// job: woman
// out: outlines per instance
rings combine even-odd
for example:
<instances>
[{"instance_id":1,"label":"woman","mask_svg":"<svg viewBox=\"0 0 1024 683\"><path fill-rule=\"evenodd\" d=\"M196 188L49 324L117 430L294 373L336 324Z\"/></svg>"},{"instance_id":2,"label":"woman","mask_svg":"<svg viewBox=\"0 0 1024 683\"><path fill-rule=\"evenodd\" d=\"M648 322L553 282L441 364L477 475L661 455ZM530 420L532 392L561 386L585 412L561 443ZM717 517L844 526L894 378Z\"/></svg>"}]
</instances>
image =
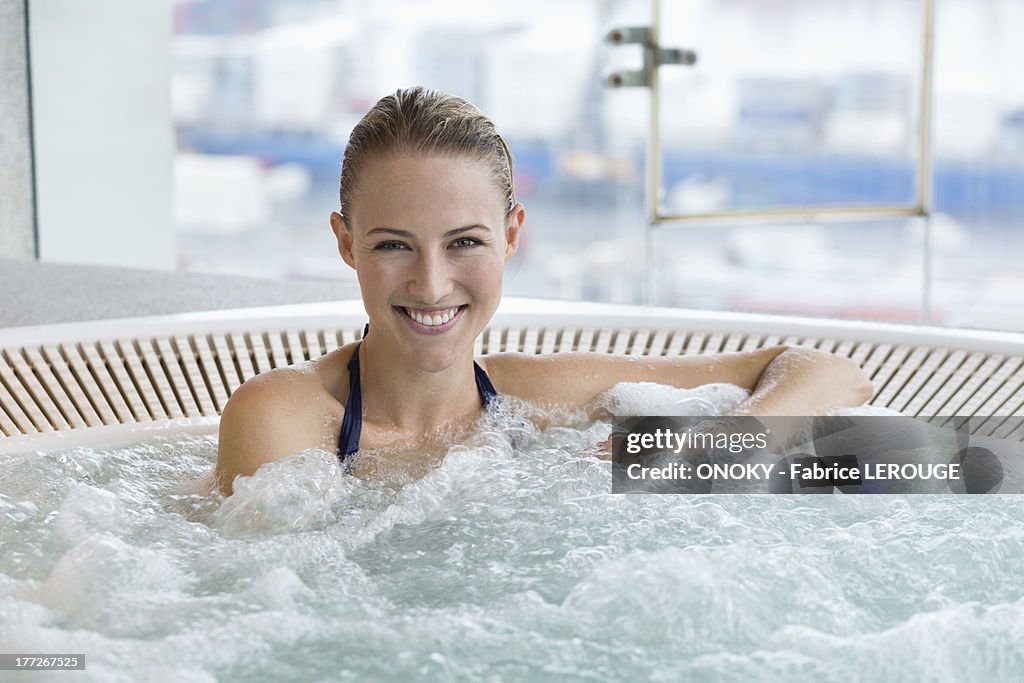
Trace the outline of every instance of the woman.
<instances>
[{"instance_id":1,"label":"woman","mask_svg":"<svg viewBox=\"0 0 1024 683\"><path fill-rule=\"evenodd\" d=\"M504 267L518 249L525 211L515 199L509 150L489 119L461 98L413 87L382 98L354 128L345 151L340 183L341 207L329 218L341 258L356 271L369 321L364 341L347 345L313 361L266 372L248 381L232 395L222 415L216 473L221 489L230 496L236 475L252 475L260 465L309 448L337 451L342 464L357 476L369 476L379 469L415 476L424 473L446 449L430 435L470 427L497 395L570 408L585 408L616 383L648 381L688 388L717 381L736 384L753 392L736 413L770 415L814 415L839 407L860 405L871 395L871 386L853 361L811 350L774 347L745 353L644 359L581 353L538 356L509 353L473 360L474 342L493 315L501 297ZM360 449L385 453L370 462L354 455Z\"/></svg>"}]
</instances>

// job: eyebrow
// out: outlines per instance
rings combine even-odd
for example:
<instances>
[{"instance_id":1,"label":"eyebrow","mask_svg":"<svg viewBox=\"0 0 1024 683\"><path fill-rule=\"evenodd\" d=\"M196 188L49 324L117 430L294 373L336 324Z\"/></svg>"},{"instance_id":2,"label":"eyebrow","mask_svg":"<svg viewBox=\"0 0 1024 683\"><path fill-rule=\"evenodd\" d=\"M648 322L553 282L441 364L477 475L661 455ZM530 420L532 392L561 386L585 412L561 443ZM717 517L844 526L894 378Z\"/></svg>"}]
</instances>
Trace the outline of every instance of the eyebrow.
<instances>
[{"instance_id":1,"label":"eyebrow","mask_svg":"<svg viewBox=\"0 0 1024 683\"><path fill-rule=\"evenodd\" d=\"M367 236L382 233L391 234L412 239L415 237L412 232L395 228L384 226L380 226L372 229L367 232ZM473 224L466 226L452 229L445 232L443 236L445 238L476 229L481 229L491 233L492 229L485 225L479 224Z\"/></svg>"}]
</instances>

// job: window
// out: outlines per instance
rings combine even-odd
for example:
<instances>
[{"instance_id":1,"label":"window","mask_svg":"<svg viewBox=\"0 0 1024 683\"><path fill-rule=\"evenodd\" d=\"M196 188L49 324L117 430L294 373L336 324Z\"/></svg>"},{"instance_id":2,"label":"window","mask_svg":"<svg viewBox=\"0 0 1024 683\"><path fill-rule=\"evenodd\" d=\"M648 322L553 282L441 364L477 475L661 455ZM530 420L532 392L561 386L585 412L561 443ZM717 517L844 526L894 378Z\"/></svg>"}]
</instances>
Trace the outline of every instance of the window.
<instances>
[{"instance_id":1,"label":"window","mask_svg":"<svg viewBox=\"0 0 1024 683\"><path fill-rule=\"evenodd\" d=\"M515 153L517 189L527 208L527 245L521 262L510 267L507 294L861 318L1024 329L1020 270L1010 254L1021 247L1024 203L1024 93L1010 65L1024 63L1024 7L999 0L722 0L473 2L469 0L300 2L293 0L195 0L174 4L172 87L177 151L175 164L178 261L182 269L336 280L355 296L355 278L334 251L326 215L337 206L337 178L347 133L371 104L389 91L417 83L461 94L494 118ZM640 48L606 46L602 37L612 26L648 26L657 15L661 45L693 48L699 55L694 67L663 67L658 78L660 215L688 220L651 229L645 204L650 96L644 88L604 89L601 77L610 70L639 67ZM925 69L927 11L934 10L933 63ZM922 102L934 105L922 149Z\"/></svg>"}]
</instances>

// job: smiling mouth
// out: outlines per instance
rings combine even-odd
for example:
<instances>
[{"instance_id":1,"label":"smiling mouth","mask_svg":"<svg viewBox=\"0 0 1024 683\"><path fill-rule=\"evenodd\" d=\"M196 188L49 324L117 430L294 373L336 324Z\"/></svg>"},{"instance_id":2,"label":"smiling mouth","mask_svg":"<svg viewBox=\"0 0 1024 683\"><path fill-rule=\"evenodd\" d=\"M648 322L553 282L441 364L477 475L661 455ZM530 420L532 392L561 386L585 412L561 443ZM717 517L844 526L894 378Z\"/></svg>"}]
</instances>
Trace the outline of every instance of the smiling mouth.
<instances>
[{"instance_id":1,"label":"smiling mouth","mask_svg":"<svg viewBox=\"0 0 1024 683\"><path fill-rule=\"evenodd\" d=\"M444 309L426 310L400 306L394 307L403 313L406 319L427 330L439 332L448 329L456 322L468 305L462 305Z\"/></svg>"}]
</instances>

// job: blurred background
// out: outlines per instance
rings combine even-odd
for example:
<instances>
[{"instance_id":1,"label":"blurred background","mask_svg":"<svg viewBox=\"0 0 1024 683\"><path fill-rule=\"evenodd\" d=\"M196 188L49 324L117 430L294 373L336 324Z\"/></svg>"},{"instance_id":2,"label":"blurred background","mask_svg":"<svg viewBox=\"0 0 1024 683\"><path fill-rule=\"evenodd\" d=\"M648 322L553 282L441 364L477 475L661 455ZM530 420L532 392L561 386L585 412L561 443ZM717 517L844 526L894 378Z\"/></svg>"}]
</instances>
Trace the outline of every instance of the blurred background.
<instances>
[{"instance_id":1,"label":"blurred background","mask_svg":"<svg viewBox=\"0 0 1024 683\"><path fill-rule=\"evenodd\" d=\"M116 94L143 108L166 92L169 169L139 191L167 182L167 208L159 196L138 208L134 225L169 226L120 262L138 262L140 249L156 253L150 265L159 269L334 282L339 296L357 296L354 274L338 258L326 217L337 207L339 164L350 129L378 98L398 88L418 83L464 96L493 118L515 154L517 195L527 208L527 245L507 275L506 295L748 311L1024 330L1024 78L1024 3L1019 0L934 0L934 68L924 70L926 0L660 0L519 0L175 0L159 12L115 2L122 14L149 12L136 26L167 20L166 35L139 47L144 31L113 42L150 55L151 65L133 76L149 90ZM640 68L641 47L608 45L603 38L613 26L650 26L656 19L662 45L696 50L696 65L662 67L656 140L662 177L658 210L684 219L651 225L646 197L651 93L647 88L605 88L602 79L612 70ZM67 43L82 38L37 27L114 21L65 0L29 4L33 62L67 70ZM915 207L923 187L931 196L931 216L820 220L772 216L777 209ZM71 242L40 235L39 259L99 263L111 257L55 246ZM32 75L37 120L69 97ZM37 155L37 174L56 174L67 165L68 143ZM930 90L932 109L922 166L922 95ZM45 187L38 187L41 225L75 208L46 209ZM72 99L79 112L104 94L93 88ZM66 118L35 126L64 130L77 120ZM126 68L95 60L95 69Z\"/></svg>"}]
</instances>

